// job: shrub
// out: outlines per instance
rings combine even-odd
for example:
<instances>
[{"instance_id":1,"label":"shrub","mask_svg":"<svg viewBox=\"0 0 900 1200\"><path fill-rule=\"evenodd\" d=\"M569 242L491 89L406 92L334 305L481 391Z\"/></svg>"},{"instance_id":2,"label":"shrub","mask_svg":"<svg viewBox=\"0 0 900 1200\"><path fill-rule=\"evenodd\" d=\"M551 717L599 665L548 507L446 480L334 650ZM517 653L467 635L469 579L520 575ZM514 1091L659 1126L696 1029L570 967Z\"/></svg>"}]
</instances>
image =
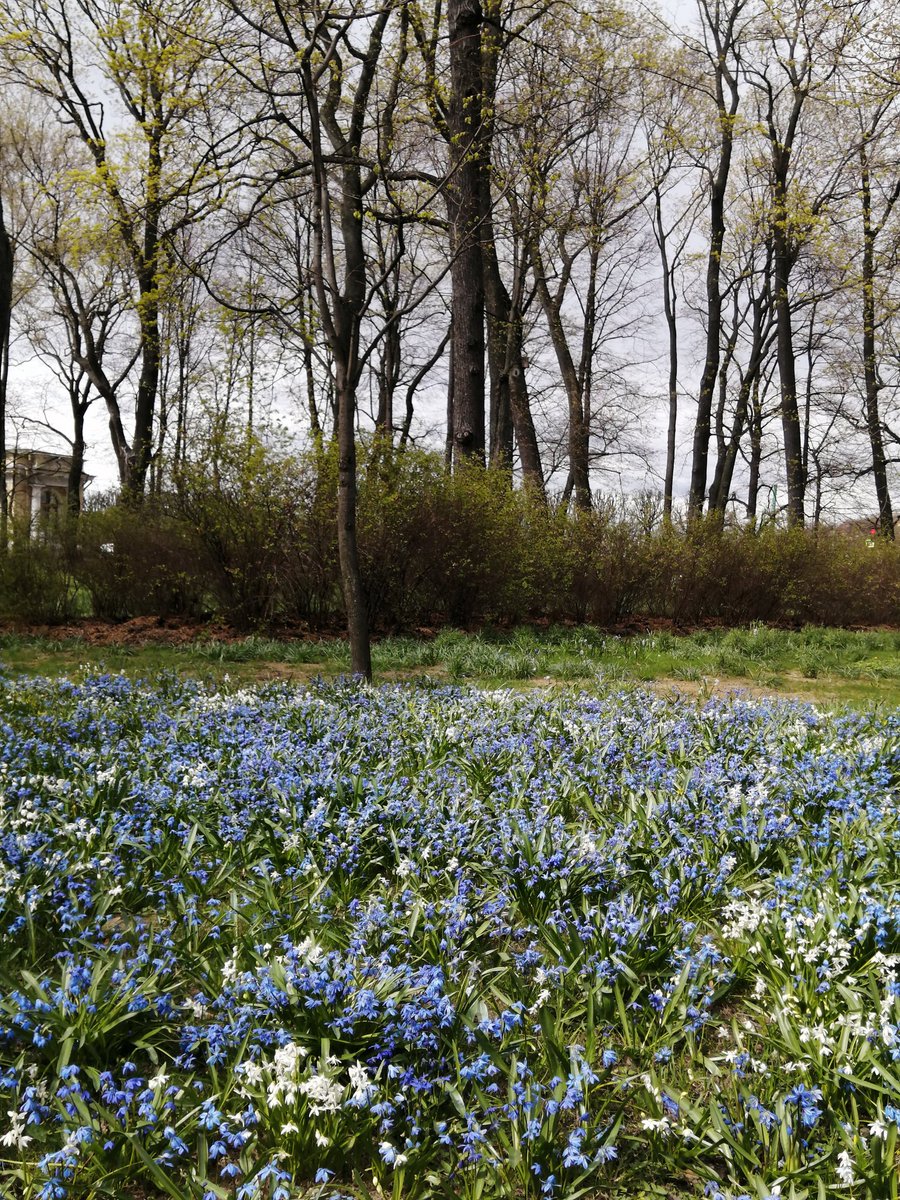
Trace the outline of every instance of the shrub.
<instances>
[{"instance_id":1,"label":"shrub","mask_svg":"<svg viewBox=\"0 0 900 1200\"><path fill-rule=\"evenodd\" d=\"M407 627L437 618L462 625L485 620L521 620L531 611L533 599L528 557L523 548L529 528L527 499L512 489L504 476L475 467L447 476L439 457L410 451L400 455L371 457L361 478L359 522L360 556L371 620L392 628Z\"/></svg>"},{"instance_id":2,"label":"shrub","mask_svg":"<svg viewBox=\"0 0 900 1200\"><path fill-rule=\"evenodd\" d=\"M77 586L70 573L65 532L65 528L42 535L30 535L30 530L15 530L10 544L0 556L0 616L8 619L52 624L68 619L75 611Z\"/></svg>"},{"instance_id":3,"label":"shrub","mask_svg":"<svg viewBox=\"0 0 900 1200\"><path fill-rule=\"evenodd\" d=\"M188 521L203 549L209 572L209 583L218 611L238 628L254 628L280 615L282 575L289 573L291 560L302 542L300 516L303 506L297 462L288 456L272 453L257 438L241 435L234 438L222 438L195 461L179 470L177 502L181 515Z\"/></svg>"},{"instance_id":4,"label":"shrub","mask_svg":"<svg viewBox=\"0 0 900 1200\"><path fill-rule=\"evenodd\" d=\"M364 591L373 628L400 631L431 623L463 625L548 620L611 625L633 618L669 618L681 624L766 622L841 625L895 623L900 612L900 548L891 542L868 548L863 538L831 530L814 531L728 526L700 520L685 528L661 523L652 495L627 505L603 499L592 512L568 512L558 503L542 504L498 472L472 467L448 475L440 456L370 443L360 451L358 530ZM19 619L59 620L71 612L78 583L89 593L95 614L116 618L147 614L196 616L214 613L247 630L290 619L321 628L340 619L342 604L336 530L337 458L333 448L300 458L272 449L241 431L239 436L207 445L179 475L177 495L146 502L139 512L113 505L81 517L75 537L15 543L0 570L0 612Z\"/></svg>"},{"instance_id":5,"label":"shrub","mask_svg":"<svg viewBox=\"0 0 900 1200\"><path fill-rule=\"evenodd\" d=\"M83 514L78 523L77 577L89 594L94 615L116 620L145 615L198 617L209 613L210 602L207 567L199 540L190 526L159 501L147 500L139 510L117 505L100 511Z\"/></svg>"}]
</instances>

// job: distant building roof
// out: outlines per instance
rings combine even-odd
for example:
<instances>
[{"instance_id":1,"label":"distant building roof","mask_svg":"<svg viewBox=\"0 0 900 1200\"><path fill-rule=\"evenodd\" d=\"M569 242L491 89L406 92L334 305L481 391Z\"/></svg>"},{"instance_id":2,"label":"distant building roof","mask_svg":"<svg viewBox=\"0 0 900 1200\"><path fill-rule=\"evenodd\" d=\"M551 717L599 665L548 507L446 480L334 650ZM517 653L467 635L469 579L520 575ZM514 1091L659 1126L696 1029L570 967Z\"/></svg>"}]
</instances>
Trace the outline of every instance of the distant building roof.
<instances>
[{"instance_id":1,"label":"distant building roof","mask_svg":"<svg viewBox=\"0 0 900 1200\"><path fill-rule=\"evenodd\" d=\"M15 474L26 475L32 472L39 472L43 475L67 477L72 464L72 456L51 451L29 448L18 447L6 450L6 475ZM82 483L91 481L94 477L82 471Z\"/></svg>"}]
</instances>

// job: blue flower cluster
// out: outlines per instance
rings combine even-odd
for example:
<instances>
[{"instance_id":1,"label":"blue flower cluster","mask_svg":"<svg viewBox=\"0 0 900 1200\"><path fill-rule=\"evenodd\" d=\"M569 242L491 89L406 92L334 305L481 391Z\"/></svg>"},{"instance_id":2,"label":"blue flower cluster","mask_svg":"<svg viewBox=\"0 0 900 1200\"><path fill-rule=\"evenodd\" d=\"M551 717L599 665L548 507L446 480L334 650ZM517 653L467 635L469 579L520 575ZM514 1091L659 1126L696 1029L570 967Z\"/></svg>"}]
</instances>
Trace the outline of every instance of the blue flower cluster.
<instances>
[{"instance_id":1,"label":"blue flower cluster","mask_svg":"<svg viewBox=\"0 0 900 1200\"><path fill-rule=\"evenodd\" d=\"M168 678L140 684L106 675L81 681L0 680L0 1192L46 1200L141 1191L190 1200L287 1200L389 1191L395 1196L569 1197L604 1194L642 1196L654 1182L686 1196L777 1196L825 1186L828 1194L891 1195L900 1107L900 714L825 714L807 706L732 698L703 705L631 692L599 696L323 684L218 691Z\"/></svg>"}]
</instances>

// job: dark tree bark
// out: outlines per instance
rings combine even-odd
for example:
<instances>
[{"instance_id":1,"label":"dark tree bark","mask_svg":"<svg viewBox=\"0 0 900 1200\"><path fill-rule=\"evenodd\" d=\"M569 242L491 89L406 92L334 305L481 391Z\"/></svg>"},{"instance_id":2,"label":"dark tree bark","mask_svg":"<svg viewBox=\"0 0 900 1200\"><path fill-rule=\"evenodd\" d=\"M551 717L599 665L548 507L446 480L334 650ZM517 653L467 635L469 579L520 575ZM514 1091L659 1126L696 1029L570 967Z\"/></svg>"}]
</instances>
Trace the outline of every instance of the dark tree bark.
<instances>
[{"instance_id":1,"label":"dark tree bark","mask_svg":"<svg viewBox=\"0 0 900 1200\"><path fill-rule=\"evenodd\" d=\"M671 523L673 497L678 409L678 330L677 326L675 281L672 265L669 260L668 238L663 217L661 188L657 185L654 189L654 232L659 250L663 290L663 305L668 337L668 377L667 384L668 406L668 417L663 501L664 505L664 520Z\"/></svg>"},{"instance_id":2,"label":"dark tree bark","mask_svg":"<svg viewBox=\"0 0 900 1200\"><path fill-rule=\"evenodd\" d=\"M14 250L12 240L6 226L2 197L0 197L0 463L4 472L0 483L0 554L5 553L8 540L9 499L6 489L6 443L5 430L9 364L10 338L13 295Z\"/></svg>"},{"instance_id":3,"label":"dark tree bark","mask_svg":"<svg viewBox=\"0 0 900 1200\"><path fill-rule=\"evenodd\" d=\"M743 0L728 5L726 17L722 19L719 2L714 5L701 2L701 12L711 41L714 76L714 95L719 131L718 158L710 179L709 199L710 213L710 228L706 275L706 342L703 373L700 382L693 437L691 477L689 495L689 516L694 517L701 515L706 491L713 394L719 370L722 308L721 277L721 261L726 230L725 203L733 155L735 122L740 102L738 81L728 62L737 51L737 22L744 7Z\"/></svg>"},{"instance_id":4,"label":"dark tree bark","mask_svg":"<svg viewBox=\"0 0 900 1200\"><path fill-rule=\"evenodd\" d=\"M453 404L453 454L455 464L466 460L485 463L485 293L482 239L484 153L483 118L484 96L482 65L482 36L483 14L479 0L450 0L447 7L451 92L448 114L449 140L449 176L445 190L451 226L452 259L450 272L453 301L452 353L451 360Z\"/></svg>"},{"instance_id":5,"label":"dark tree bark","mask_svg":"<svg viewBox=\"0 0 900 1200\"><path fill-rule=\"evenodd\" d=\"M791 110L783 134L776 129L771 98L768 114L772 175L772 215L771 226L773 253L775 309L777 340L777 358L780 388L782 431L788 495L787 504L788 523L792 526L803 526L806 479L803 457L803 440L798 403L793 328L793 312L789 289L791 272L798 254L790 235L788 184L792 151L806 91L795 88Z\"/></svg>"},{"instance_id":6,"label":"dark tree bark","mask_svg":"<svg viewBox=\"0 0 900 1200\"><path fill-rule=\"evenodd\" d=\"M566 485L566 494L574 494L576 508L587 512L592 506L589 472L589 434L585 415L581 380L568 341L562 318L563 293L560 289L556 297L551 295L539 244L535 236L529 249L529 257L538 298L544 312L566 393L568 405L568 430L569 478Z\"/></svg>"},{"instance_id":7,"label":"dark tree bark","mask_svg":"<svg viewBox=\"0 0 900 1200\"><path fill-rule=\"evenodd\" d=\"M865 417L872 457L872 467L878 505L878 529L882 537L893 540L894 536L894 520L887 476L887 465L879 407L879 394L883 385L879 375L876 345L875 262L875 242L880 229L873 220L871 186L871 176L867 144L864 138L860 148L860 175L863 229L862 294L864 384L865 388Z\"/></svg>"},{"instance_id":8,"label":"dark tree bark","mask_svg":"<svg viewBox=\"0 0 900 1200\"><path fill-rule=\"evenodd\" d=\"M70 398L73 423L73 429L71 463L67 481L67 507L70 518L78 518L82 509L82 480L86 447L85 434L85 418L91 403L90 394L90 381L72 379L70 387Z\"/></svg>"},{"instance_id":9,"label":"dark tree bark","mask_svg":"<svg viewBox=\"0 0 900 1200\"><path fill-rule=\"evenodd\" d=\"M376 435L386 444L392 443L394 430L394 399L400 376L402 348L400 326L396 318L397 312L396 298L392 298L393 302L386 305L384 312L385 329L381 354L377 373L378 393L378 404L375 421Z\"/></svg>"},{"instance_id":10,"label":"dark tree bark","mask_svg":"<svg viewBox=\"0 0 900 1200\"><path fill-rule=\"evenodd\" d=\"M491 371L492 423L491 463L511 470L513 433L518 446L524 485L537 496L544 497L544 482L539 448L531 410L525 370L523 317L521 309L525 268L521 261L517 262L512 295L508 292L501 275L494 242L491 216L487 213L484 225L489 232L485 242L485 270Z\"/></svg>"},{"instance_id":11,"label":"dark tree bark","mask_svg":"<svg viewBox=\"0 0 900 1200\"><path fill-rule=\"evenodd\" d=\"M385 6L370 23L367 46L355 52L360 71L350 94L344 96L337 62L322 97L319 91L320 67L313 68L313 56L322 50L313 38L303 48L293 47L300 55L300 76L309 118L310 165L313 173L313 235L312 272L322 326L331 352L337 419L338 467L337 525L339 558L353 673L370 680L372 671L369 622L358 549L356 434L357 390L363 365L360 354L361 324L368 305L367 269L364 236L364 194L375 180L373 173L364 187L361 154L368 103L391 9ZM333 206L330 185L336 184L337 197ZM324 147L323 132L327 135L331 148ZM349 115L341 119L349 101Z\"/></svg>"},{"instance_id":12,"label":"dark tree bark","mask_svg":"<svg viewBox=\"0 0 900 1200\"><path fill-rule=\"evenodd\" d=\"M750 410L751 399L757 386L763 363L770 350L773 317L771 306L770 282L771 252L766 264L763 285L752 302L752 330L749 357L740 385L731 431L723 451L718 457L709 496L709 511L722 522L731 491L734 473L742 439ZM758 480L759 463L757 459L756 466Z\"/></svg>"},{"instance_id":13,"label":"dark tree bark","mask_svg":"<svg viewBox=\"0 0 900 1200\"><path fill-rule=\"evenodd\" d=\"M759 382L757 379L752 390L752 406L750 432L750 452L747 507L747 517L752 526L756 525L762 454L762 405L759 390Z\"/></svg>"},{"instance_id":14,"label":"dark tree bark","mask_svg":"<svg viewBox=\"0 0 900 1200\"><path fill-rule=\"evenodd\" d=\"M729 376L734 360L741 325L740 299L738 290L734 288L732 322L724 353L721 357L718 378L718 395L714 423L716 447L716 467L713 484L710 489L709 509L712 510L712 495L716 485L716 478L719 474L726 455L725 415L727 405Z\"/></svg>"}]
</instances>

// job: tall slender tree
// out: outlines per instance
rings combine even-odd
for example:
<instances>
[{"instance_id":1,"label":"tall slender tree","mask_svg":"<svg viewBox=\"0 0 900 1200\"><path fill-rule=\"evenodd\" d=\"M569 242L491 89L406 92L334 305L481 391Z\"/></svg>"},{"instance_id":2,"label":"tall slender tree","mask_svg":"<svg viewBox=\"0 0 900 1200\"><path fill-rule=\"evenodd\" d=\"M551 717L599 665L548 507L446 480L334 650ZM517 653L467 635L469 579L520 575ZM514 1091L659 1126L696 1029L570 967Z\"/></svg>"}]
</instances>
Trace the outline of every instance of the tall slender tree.
<instances>
[{"instance_id":1,"label":"tall slender tree","mask_svg":"<svg viewBox=\"0 0 900 1200\"><path fill-rule=\"evenodd\" d=\"M161 363L160 308L166 284L166 242L182 227L198 224L219 202L231 169L243 156L235 151L233 109L229 106L225 76L208 47L225 36L210 6L195 0L185 4L171 0L9 0L0 11L0 67L7 77L46 99L62 123L81 140L89 164L80 175L81 199L103 211L110 236L119 243L130 264L134 289L133 309L139 333L140 348L132 435L127 438L123 422L114 423L113 440L123 490L136 502L142 495L151 459Z\"/></svg>"},{"instance_id":2,"label":"tall slender tree","mask_svg":"<svg viewBox=\"0 0 900 1200\"><path fill-rule=\"evenodd\" d=\"M690 516L698 516L702 511L706 492L713 398L720 365L723 302L721 268L727 226L726 203L734 151L740 100L740 69L744 46L747 0L698 0L702 36L690 45L703 65L700 86L713 103L714 133L708 154L702 161L709 207L709 234L706 264L704 321L706 327L704 363L698 391L693 437L689 506Z\"/></svg>"}]
</instances>

